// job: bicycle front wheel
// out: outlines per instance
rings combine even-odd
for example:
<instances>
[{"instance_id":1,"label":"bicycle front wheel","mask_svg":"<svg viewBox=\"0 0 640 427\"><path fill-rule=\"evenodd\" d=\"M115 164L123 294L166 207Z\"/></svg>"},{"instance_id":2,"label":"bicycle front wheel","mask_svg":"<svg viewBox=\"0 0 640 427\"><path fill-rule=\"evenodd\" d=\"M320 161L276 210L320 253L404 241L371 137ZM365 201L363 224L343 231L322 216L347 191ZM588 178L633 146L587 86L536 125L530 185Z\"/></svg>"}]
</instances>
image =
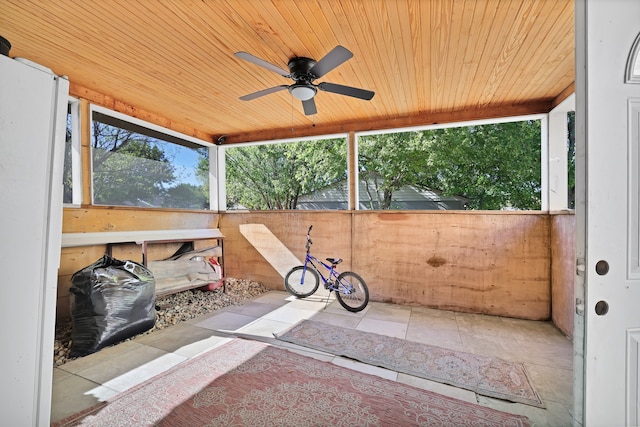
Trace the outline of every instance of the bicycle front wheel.
<instances>
[{"instance_id":1,"label":"bicycle front wheel","mask_svg":"<svg viewBox=\"0 0 640 427\"><path fill-rule=\"evenodd\" d=\"M347 310L351 312L358 312L362 310L367 306L369 299L369 293L368 288L364 280L357 274L353 272L342 272L337 279L337 286L336 297L339 303Z\"/></svg>"},{"instance_id":2,"label":"bicycle front wheel","mask_svg":"<svg viewBox=\"0 0 640 427\"><path fill-rule=\"evenodd\" d=\"M319 278L317 273L311 268L305 268L303 265L292 268L285 277L284 282L286 290L291 294L299 298L303 298L311 295L319 288Z\"/></svg>"}]
</instances>

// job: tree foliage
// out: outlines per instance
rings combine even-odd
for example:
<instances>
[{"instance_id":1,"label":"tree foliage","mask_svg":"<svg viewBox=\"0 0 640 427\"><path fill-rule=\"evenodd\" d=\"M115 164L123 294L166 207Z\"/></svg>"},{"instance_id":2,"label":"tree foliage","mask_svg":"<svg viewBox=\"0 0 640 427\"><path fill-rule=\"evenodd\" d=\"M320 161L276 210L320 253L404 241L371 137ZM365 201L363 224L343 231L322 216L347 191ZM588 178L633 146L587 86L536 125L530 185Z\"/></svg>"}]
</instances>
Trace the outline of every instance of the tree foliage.
<instances>
[{"instance_id":1,"label":"tree foliage","mask_svg":"<svg viewBox=\"0 0 640 427\"><path fill-rule=\"evenodd\" d=\"M318 141L304 141L289 143L272 144L230 148L226 150L226 158L227 204L229 208L240 206L250 209L296 209L298 198L303 194L307 194L346 178L346 144L342 138Z\"/></svg>"},{"instance_id":2,"label":"tree foliage","mask_svg":"<svg viewBox=\"0 0 640 427\"><path fill-rule=\"evenodd\" d=\"M390 209L393 193L405 186L415 184L425 180L426 165L429 158L428 144L425 143L424 132L404 132L373 135L360 138L358 147L359 153L359 171L360 177L364 182L370 209Z\"/></svg>"},{"instance_id":3,"label":"tree foliage","mask_svg":"<svg viewBox=\"0 0 640 427\"><path fill-rule=\"evenodd\" d=\"M429 155L427 178L422 184L439 190L448 195L458 195L469 199L468 208L475 209L490 210L507 208L537 210L541 208L541 133L539 121L523 121L477 126L440 129L429 132Z\"/></svg>"},{"instance_id":4,"label":"tree foliage","mask_svg":"<svg viewBox=\"0 0 640 427\"><path fill-rule=\"evenodd\" d=\"M487 210L508 208L521 209L540 209L540 123L536 121L517 122L402 133L373 135L363 138L359 146L361 176L374 181L384 196L379 205L383 209L389 208L393 192L407 185L436 190L450 196L460 196L469 199L468 208Z\"/></svg>"},{"instance_id":5,"label":"tree foliage","mask_svg":"<svg viewBox=\"0 0 640 427\"><path fill-rule=\"evenodd\" d=\"M166 187L175 181L174 168L165 155L164 151L155 144L152 138L112 126L93 121L93 187L95 203L120 205L124 204L140 206L152 206L166 195Z\"/></svg>"},{"instance_id":6,"label":"tree foliage","mask_svg":"<svg viewBox=\"0 0 640 427\"><path fill-rule=\"evenodd\" d=\"M192 184L182 183L166 189L165 202L165 206L176 207L188 209L208 209L209 204L208 195L203 193L203 186L197 186Z\"/></svg>"}]
</instances>

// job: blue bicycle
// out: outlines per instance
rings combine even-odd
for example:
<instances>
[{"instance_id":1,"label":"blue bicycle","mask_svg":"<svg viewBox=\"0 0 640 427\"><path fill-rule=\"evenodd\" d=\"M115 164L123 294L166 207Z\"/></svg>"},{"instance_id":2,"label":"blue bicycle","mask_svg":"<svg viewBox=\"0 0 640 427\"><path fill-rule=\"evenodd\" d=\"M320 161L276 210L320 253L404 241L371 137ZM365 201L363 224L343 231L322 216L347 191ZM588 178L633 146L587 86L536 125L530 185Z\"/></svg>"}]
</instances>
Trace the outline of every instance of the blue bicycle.
<instances>
[{"instance_id":1,"label":"blue bicycle","mask_svg":"<svg viewBox=\"0 0 640 427\"><path fill-rule=\"evenodd\" d=\"M335 267L343 261L339 258L326 258L329 264L323 262L310 254L311 241L310 234L312 226L307 231L306 253L304 265L297 266L291 269L285 277L284 284L287 291L298 298L305 298L315 293L319 286L319 281L322 277L325 289L336 292L336 297L339 303L347 310L351 312L359 312L367 306L369 299L369 292L365 281L356 273L349 271L339 273ZM327 276L323 275L320 269L321 265L327 272Z\"/></svg>"}]
</instances>

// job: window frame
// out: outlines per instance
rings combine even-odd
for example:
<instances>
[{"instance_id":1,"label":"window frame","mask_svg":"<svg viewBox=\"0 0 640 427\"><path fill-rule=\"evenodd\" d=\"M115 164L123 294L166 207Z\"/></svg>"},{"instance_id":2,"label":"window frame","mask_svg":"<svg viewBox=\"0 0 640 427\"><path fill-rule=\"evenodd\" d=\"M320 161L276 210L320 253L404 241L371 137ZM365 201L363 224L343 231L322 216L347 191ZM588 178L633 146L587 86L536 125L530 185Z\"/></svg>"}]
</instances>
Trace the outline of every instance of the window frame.
<instances>
[{"instance_id":1,"label":"window frame","mask_svg":"<svg viewBox=\"0 0 640 427\"><path fill-rule=\"evenodd\" d=\"M185 142L184 146L187 147L194 144L204 148L208 148L209 168L209 209L204 211L217 211L218 206L217 199L217 182L216 171L211 166L216 164L215 155L218 147L213 143L181 133L147 121L115 111L99 105L90 104L89 112L89 116L90 140L87 145L87 149L90 150L89 157L89 164L87 168L89 175L91 193L90 198L92 206L113 206L122 207L122 205L98 205L94 204L93 167L92 155L93 146L92 142L94 137L93 130L93 120L94 112L121 121L129 123L137 127L146 128L152 132L166 135L171 138L163 141L178 145L180 140ZM156 209L160 210L175 209L170 207L136 207L142 209ZM177 210L185 210L174 208Z\"/></svg>"},{"instance_id":2,"label":"window frame","mask_svg":"<svg viewBox=\"0 0 640 427\"><path fill-rule=\"evenodd\" d=\"M231 148L239 148L252 146L304 142L310 142L334 139L343 139L346 146L347 176L347 183L350 179L351 169L351 163L350 159L351 151L349 147L351 143L351 139L348 132L338 133L317 135L313 135L306 137L287 138L281 139L255 141L244 143L238 143L226 144L218 146L217 158L218 172L219 200L218 198L219 211L230 212L241 212L244 210L227 209L227 194L226 190L227 186L226 171L226 149ZM348 211L351 209L332 209L326 211ZM348 194L351 198L351 188L349 185L348 190ZM348 198L347 204L350 202Z\"/></svg>"},{"instance_id":3,"label":"window frame","mask_svg":"<svg viewBox=\"0 0 640 427\"><path fill-rule=\"evenodd\" d=\"M495 124L518 122L533 120L539 120L541 123L541 184L541 211L548 210L545 206L548 186L547 177L547 160L546 158L547 136L546 132L547 114L543 113L530 114L515 116L455 122L443 123L396 128L381 130L376 130L355 132L356 162L356 170L359 170L359 159L357 156L357 152L359 145L359 138L363 136L396 133L426 131L440 129L490 125ZM359 202L360 198L359 189L359 185L355 185L355 191L358 202L355 209L359 211ZM479 210L479 212L493 212L493 210Z\"/></svg>"}]
</instances>

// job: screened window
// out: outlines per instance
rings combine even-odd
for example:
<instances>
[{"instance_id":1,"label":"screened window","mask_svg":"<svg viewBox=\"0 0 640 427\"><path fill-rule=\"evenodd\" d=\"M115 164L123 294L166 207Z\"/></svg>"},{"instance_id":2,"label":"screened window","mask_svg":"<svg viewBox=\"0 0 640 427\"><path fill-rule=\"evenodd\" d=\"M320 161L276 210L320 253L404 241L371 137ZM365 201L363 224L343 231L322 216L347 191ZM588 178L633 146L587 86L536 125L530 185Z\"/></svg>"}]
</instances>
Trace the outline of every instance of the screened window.
<instances>
[{"instance_id":1,"label":"screened window","mask_svg":"<svg viewBox=\"0 0 640 427\"><path fill-rule=\"evenodd\" d=\"M97 205L109 205L166 208L189 209L209 209L209 152L208 148L170 133L143 126L101 111L92 110L92 177L93 203Z\"/></svg>"},{"instance_id":2,"label":"screened window","mask_svg":"<svg viewBox=\"0 0 640 427\"><path fill-rule=\"evenodd\" d=\"M345 138L329 139L232 147L225 149L227 209L273 210L278 209L348 209L347 174L347 147Z\"/></svg>"},{"instance_id":3,"label":"screened window","mask_svg":"<svg viewBox=\"0 0 640 427\"><path fill-rule=\"evenodd\" d=\"M465 209L492 210L510 209L537 210L541 209L541 127L540 120L521 121L392 133L364 135L358 138L359 202L360 209L439 210Z\"/></svg>"}]
</instances>

